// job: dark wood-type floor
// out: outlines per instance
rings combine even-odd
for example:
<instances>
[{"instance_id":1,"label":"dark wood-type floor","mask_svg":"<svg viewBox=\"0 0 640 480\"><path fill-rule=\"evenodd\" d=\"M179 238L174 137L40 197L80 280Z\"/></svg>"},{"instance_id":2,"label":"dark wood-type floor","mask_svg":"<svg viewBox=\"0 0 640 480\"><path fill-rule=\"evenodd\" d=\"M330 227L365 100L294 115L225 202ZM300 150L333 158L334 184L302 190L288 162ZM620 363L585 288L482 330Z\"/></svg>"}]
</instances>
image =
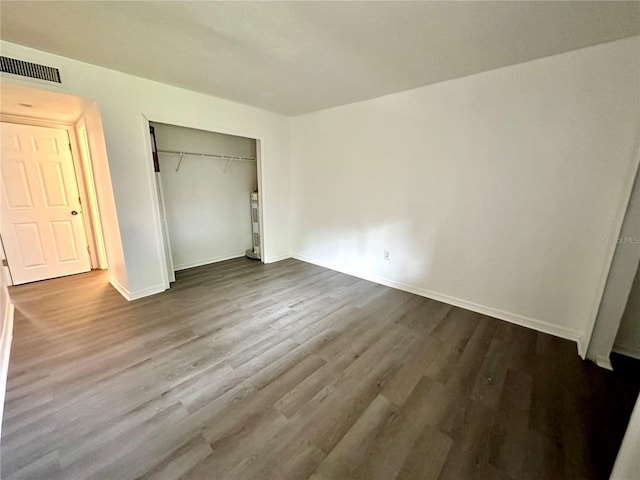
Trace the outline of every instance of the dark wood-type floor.
<instances>
[{"instance_id":1,"label":"dark wood-type floor","mask_svg":"<svg viewBox=\"0 0 640 480\"><path fill-rule=\"evenodd\" d=\"M574 343L291 259L270 265L240 259L182 272L169 292L128 303L108 285L102 271L12 288L17 310L2 437L2 478L57 479L309 479L576 479L607 478L628 420L634 392L623 377L579 360Z\"/></svg>"}]
</instances>

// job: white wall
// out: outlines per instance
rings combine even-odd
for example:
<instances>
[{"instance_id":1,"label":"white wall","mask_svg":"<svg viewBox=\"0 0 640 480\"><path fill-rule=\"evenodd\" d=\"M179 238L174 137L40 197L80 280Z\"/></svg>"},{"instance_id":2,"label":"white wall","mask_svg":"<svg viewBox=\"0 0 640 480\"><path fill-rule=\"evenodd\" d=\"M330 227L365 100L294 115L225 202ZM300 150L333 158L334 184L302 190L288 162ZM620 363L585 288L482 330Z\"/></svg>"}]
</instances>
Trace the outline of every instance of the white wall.
<instances>
[{"instance_id":1,"label":"white wall","mask_svg":"<svg viewBox=\"0 0 640 480\"><path fill-rule=\"evenodd\" d=\"M631 291L629 295L623 317L622 318L614 346L614 351L640 359L640 269L638 267Z\"/></svg>"},{"instance_id":2,"label":"white wall","mask_svg":"<svg viewBox=\"0 0 640 480\"><path fill-rule=\"evenodd\" d=\"M64 86L69 93L97 100L101 112L123 250L122 264L127 266L122 287L127 290L131 298L162 291L166 285L158 213L154 203L154 189L147 120L260 139L263 166L262 177L262 197L264 217L264 257L267 262L283 257L290 251L289 235L290 225L290 143L289 120L279 115L243 105L133 76L5 42L0 42L0 51L4 55L61 68Z\"/></svg>"},{"instance_id":3,"label":"white wall","mask_svg":"<svg viewBox=\"0 0 640 480\"><path fill-rule=\"evenodd\" d=\"M178 155L159 153L161 178L174 268L179 270L243 255L252 245L250 194L257 189L257 166L255 162L235 161L227 166L227 160L208 157L185 156L181 163ZM256 158L256 142L252 139L181 127L152 123L155 129L156 141L159 150L167 150L217 154Z\"/></svg>"},{"instance_id":4,"label":"white wall","mask_svg":"<svg viewBox=\"0 0 640 480\"><path fill-rule=\"evenodd\" d=\"M617 237L637 164L640 108L640 36L358 103L292 118L293 200L296 231L293 247L297 257L436 298L568 338L581 339L582 354L593 323L613 252L613 245L605 239ZM383 260L383 250L390 250L390 261Z\"/></svg>"}]
</instances>

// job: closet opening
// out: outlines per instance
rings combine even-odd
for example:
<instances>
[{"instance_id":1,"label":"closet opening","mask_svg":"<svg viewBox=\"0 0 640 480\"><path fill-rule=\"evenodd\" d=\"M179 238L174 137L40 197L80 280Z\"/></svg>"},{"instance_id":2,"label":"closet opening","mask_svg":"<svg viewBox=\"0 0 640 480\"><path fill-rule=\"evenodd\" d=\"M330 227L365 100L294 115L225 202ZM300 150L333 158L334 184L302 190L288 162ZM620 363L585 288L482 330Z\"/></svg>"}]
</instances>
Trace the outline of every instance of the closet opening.
<instances>
[{"instance_id":1,"label":"closet opening","mask_svg":"<svg viewBox=\"0 0 640 480\"><path fill-rule=\"evenodd\" d=\"M259 187L259 141L255 139L150 121L149 129L154 166L155 182L169 283L176 281L174 272L245 256L263 262L262 234L262 214Z\"/></svg>"}]
</instances>

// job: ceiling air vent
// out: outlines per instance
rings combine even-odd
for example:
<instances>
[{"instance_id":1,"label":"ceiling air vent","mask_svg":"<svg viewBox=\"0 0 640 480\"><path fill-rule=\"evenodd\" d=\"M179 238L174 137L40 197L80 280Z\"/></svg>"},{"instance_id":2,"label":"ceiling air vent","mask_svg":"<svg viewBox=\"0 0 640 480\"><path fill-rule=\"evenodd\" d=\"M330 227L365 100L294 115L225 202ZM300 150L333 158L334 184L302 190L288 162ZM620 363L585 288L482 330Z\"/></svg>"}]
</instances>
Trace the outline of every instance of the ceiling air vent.
<instances>
[{"instance_id":1,"label":"ceiling air vent","mask_svg":"<svg viewBox=\"0 0 640 480\"><path fill-rule=\"evenodd\" d=\"M0 56L0 71L6 73L57 83L61 83L60 73L59 69L47 66L24 61L3 56Z\"/></svg>"}]
</instances>

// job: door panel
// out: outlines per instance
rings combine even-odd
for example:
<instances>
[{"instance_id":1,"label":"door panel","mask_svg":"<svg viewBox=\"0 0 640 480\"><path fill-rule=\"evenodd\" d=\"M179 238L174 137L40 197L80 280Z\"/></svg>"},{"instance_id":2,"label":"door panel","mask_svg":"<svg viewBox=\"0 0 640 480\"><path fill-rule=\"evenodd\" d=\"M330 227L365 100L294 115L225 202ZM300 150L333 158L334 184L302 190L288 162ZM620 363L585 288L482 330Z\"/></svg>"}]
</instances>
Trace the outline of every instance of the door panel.
<instances>
[{"instance_id":1,"label":"door panel","mask_svg":"<svg viewBox=\"0 0 640 480\"><path fill-rule=\"evenodd\" d=\"M36 132L31 137L31 141L34 153L46 156L50 154L59 155L61 151L61 146L59 143L59 138L55 135L49 134L46 132ZM65 136L63 145L67 145L67 139ZM52 131L56 133L56 130Z\"/></svg>"},{"instance_id":2,"label":"door panel","mask_svg":"<svg viewBox=\"0 0 640 480\"><path fill-rule=\"evenodd\" d=\"M10 151L17 152L21 151L21 146L19 138L17 135L10 134L2 135L3 147L3 151L9 152Z\"/></svg>"},{"instance_id":3,"label":"door panel","mask_svg":"<svg viewBox=\"0 0 640 480\"><path fill-rule=\"evenodd\" d=\"M72 224L70 220L64 220L62 221L53 221L50 225L58 262L62 263L78 261L78 256Z\"/></svg>"},{"instance_id":4,"label":"door panel","mask_svg":"<svg viewBox=\"0 0 640 480\"><path fill-rule=\"evenodd\" d=\"M66 130L2 123L0 129L2 134L1 181L3 193L0 198L2 219L0 228L13 281L17 284L90 271L90 259L87 251L84 225L73 164Z\"/></svg>"},{"instance_id":5,"label":"door panel","mask_svg":"<svg viewBox=\"0 0 640 480\"><path fill-rule=\"evenodd\" d=\"M33 202L24 162L11 162L7 161L2 163L2 174L3 178L11 178L12 182L3 182L9 207L13 209L26 208L33 208Z\"/></svg>"},{"instance_id":6,"label":"door panel","mask_svg":"<svg viewBox=\"0 0 640 480\"><path fill-rule=\"evenodd\" d=\"M52 162L37 162L39 176L42 192L46 207L68 207L68 201L66 195L66 189L60 164Z\"/></svg>"},{"instance_id":7,"label":"door panel","mask_svg":"<svg viewBox=\"0 0 640 480\"><path fill-rule=\"evenodd\" d=\"M20 250L21 258L24 268L29 269L29 268L46 266L45 256L42 247L42 240L37 223L23 223L14 225L14 230L18 245Z\"/></svg>"}]
</instances>

